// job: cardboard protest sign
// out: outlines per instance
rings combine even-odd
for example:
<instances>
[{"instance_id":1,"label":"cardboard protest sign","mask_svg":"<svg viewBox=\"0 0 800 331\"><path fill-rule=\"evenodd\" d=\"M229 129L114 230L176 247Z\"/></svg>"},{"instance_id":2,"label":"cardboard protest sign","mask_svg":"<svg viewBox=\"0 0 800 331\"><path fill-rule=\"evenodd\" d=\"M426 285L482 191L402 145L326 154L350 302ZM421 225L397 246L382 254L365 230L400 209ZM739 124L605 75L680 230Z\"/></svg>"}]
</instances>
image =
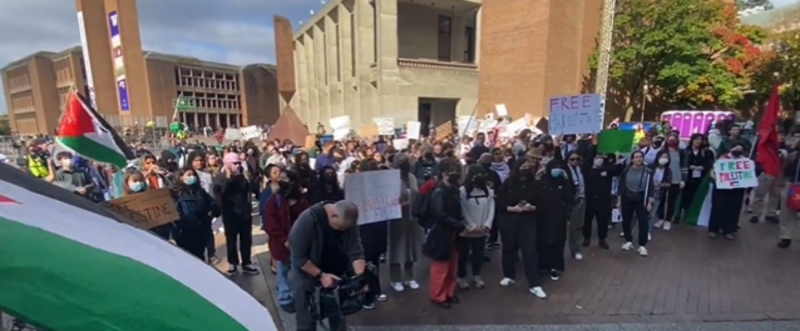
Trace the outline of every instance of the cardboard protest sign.
<instances>
[{"instance_id":1,"label":"cardboard protest sign","mask_svg":"<svg viewBox=\"0 0 800 331\"><path fill-rule=\"evenodd\" d=\"M149 190L144 192L126 196L108 201L103 203L105 207L124 217L125 219L130 220L129 224L135 227L143 229L149 229L178 220L179 216L169 188L161 188L163 189Z\"/></svg>"},{"instance_id":2,"label":"cardboard protest sign","mask_svg":"<svg viewBox=\"0 0 800 331\"><path fill-rule=\"evenodd\" d=\"M347 174L345 178L345 198L358 206L359 214L358 225L391 220L402 218L402 213L400 203L401 180L399 170L394 169L388 170L371 171Z\"/></svg>"},{"instance_id":3,"label":"cardboard protest sign","mask_svg":"<svg viewBox=\"0 0 800 331\"><path fill-rule=\"evenodd\" d=\"M549 100L549 119L548 132L551 135L568 134L577 134L598 133L602 128L602 108L601 103L602 99L599 94L582 94L580 95L575 95L552 97Z\"/></svg>"},{"instance_id":4,"label":"cardboard protest sign","mask_svg":"<svg viewBox=\"0 0 800 331\"><path fill-rule=\"evenodd\" d=\"M435 139L438 140L444 139L453 133L453 127L451 122L449 121L448 121L444 123L435 128Z\"/></svg>"},{"instance_id":5,"label":"cardboard protest sign","mask_svg":"<svg viewBox=\"0 0 800 331\"><path fill-rule=\"evenodd\" d=\"M295 144L299 144L303 143L310 132L305 124L301 121L297 115L290 107L286 107L281 115L276 122L272 129L268 134L267 139L273 141L277 139L283 141L287 139L291 141Z\"/></svg>"},{"instance_id":6,"label":"cardboard protest sign","mask_svg":"<svg viewBox=\"0 0 800 331\"><path fill-rule=\"evenodd\" d=\"M602 130L597 135L597 152L602 154L613 153L619 153L623 154L630 153L633 148L633 143L635 132L626 130Z\"/></svg>"},{"instance_id":7,"label":"cardboard protest sign","mask_svg":"<svg viewBox=\"0 0 800 331\"><path fill-rule=\"evenodd\" d=\"M315 146L316 139L317 139L316 135L307 135L305 141L304 147L307 148L311 148Z\"/></svg>"},{"instance_id":8,"label":"cardboard protest sign","mask_svg":"<svg viewBox=\"0 0 800 331\"><path fill-rule=\"evenodd\" d=\"M716 188L721 189L734 189L755 187L759 184L755 172L755 162L749 159L721 159L715 162L714 167L716 178Z\"/></svg>"},{"instance_id":9,"label":"cardboard protest sign","mask_svg":"<svg viewBox=\"0 0 800 331\"><path fill-rule=\"evenodd\" d=\"M379 126L375 123L370 123L361 126L358 131L358 135L361 137L372 137L380 135L380 130Z\"/></svg>"}]
</instances>

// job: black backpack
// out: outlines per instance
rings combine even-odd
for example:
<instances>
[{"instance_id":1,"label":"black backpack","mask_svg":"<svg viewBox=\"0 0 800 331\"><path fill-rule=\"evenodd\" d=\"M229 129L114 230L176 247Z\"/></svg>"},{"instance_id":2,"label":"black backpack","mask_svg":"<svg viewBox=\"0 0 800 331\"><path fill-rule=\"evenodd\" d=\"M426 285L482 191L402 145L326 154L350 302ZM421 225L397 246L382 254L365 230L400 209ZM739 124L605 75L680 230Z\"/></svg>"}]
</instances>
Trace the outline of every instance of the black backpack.
<instances>
[{"instance_id":1,"label":"black backpack","mask_svg":"<svg viewBox=\"0 0 800 331\"><path fill-rule=\"evenodd\" d=\"M436 187L423 194L419 194L417 195L413 204L412 216L417 218L418 224L422 227L426 229L430 229L435 222L434 218L430 216L431 206L431 202L432 196L434 191L440 189Z\"/></svg>"}]
</instances>

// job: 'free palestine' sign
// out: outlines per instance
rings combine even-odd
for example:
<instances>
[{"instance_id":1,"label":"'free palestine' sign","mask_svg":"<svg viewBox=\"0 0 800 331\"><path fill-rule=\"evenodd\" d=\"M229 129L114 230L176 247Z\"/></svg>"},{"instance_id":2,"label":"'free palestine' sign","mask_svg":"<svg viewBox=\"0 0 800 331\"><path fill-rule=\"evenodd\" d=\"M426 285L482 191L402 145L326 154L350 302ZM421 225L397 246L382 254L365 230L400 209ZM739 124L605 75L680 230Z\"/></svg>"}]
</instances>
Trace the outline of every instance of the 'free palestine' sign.
<instances>
[{"instance_id":1,"label":"'free palestine' sign","mask_svg":"<svg viewBox=\"0 0 800 331\"><path fill-rule=\"evenodd\" d=\"M719 189L732 189L756 187L758 183L755 173L755 163L749 159L720 159L714 164L714 168L716 176L716 187Z\"/></svg>"}]
</instances>

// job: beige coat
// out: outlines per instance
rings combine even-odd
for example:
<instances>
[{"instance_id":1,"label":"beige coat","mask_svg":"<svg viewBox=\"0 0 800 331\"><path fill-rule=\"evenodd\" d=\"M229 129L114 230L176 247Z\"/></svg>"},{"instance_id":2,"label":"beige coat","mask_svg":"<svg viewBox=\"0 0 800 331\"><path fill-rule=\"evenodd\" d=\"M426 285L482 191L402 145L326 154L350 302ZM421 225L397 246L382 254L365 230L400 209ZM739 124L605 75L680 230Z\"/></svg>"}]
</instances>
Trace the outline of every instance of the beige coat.
<instances>
[{"instance_id":1,"label":"beige coat","mask_svg":"<svg viewBox=\"0 0 800 331\"><path fill-rule=\"evenodd\" d=\"M421 250L424 239L423 230L415 218L411 216L411 212L412 208L411 204L415 199L418 193L418 185L417 180L414 175L409 174L407 180L403 181L403 186L400 197L402 201L409 201L408 205L402 207L402 219L388 221L388 248L387 261L391 264L401 264L418 262L421 258L422 254Z\"/></svg>"}]
</instances>

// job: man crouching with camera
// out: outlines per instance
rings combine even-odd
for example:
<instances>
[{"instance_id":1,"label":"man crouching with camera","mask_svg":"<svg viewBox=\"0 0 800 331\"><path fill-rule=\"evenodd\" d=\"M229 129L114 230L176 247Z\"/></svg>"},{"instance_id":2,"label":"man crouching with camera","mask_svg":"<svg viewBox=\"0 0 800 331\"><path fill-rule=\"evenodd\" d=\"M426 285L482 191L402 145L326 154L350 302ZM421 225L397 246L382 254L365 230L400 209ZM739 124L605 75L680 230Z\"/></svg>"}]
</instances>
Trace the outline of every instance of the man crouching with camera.
<instances>
[{"instance_id":1,"label":"man crouching with camera","mask_svg":"<svg viewBox=\"0 0 800 331\"><path fill-rule=\"evenodd\" d=\"M291 261L291 270L289 276L296 312L297 331L317 330L316 324L326 318L331 331L347 330L344 316L355 313L362 308L361 298L366 286L366 279L369 275L357 226L358 208L354 203L347 201L323 202L315 204L302 213L292 227L289 236L289 242Z\"/></svg>"}]
</instances>

